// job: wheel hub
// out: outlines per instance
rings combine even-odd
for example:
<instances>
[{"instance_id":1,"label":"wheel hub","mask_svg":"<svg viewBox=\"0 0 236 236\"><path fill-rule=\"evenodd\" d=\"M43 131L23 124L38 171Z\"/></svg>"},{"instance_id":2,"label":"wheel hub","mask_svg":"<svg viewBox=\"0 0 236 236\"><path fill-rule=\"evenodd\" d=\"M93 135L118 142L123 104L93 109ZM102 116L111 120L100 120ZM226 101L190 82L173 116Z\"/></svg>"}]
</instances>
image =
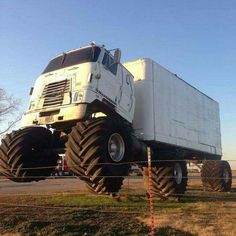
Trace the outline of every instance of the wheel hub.
<instances>
[{"instance_id":1,"label":"wheel hub","mask_svg":"<svg viewBox=\"0 0 236 236\"><path fill-rule=\"evenodd\" d=\"M111 135L108 141L108 152L111 158L114 162L119 162L123 159L125 151L125 144L123 139L121 135L117 133L115 133Z\"/></svg>"},{"instance_id":2,"label":"wheel hub","mask_svg":"<svg viewBox=\"0 0 236 236\"><path fill-rule=\"evenodd\" d=\"M174 167L174 178L177 184L180 184L182 181L183 175L181 165L178 163L176 163Z\"/></svg>"},{"instance_id":3,"label":"wheel hub","mask_svg":"<svg viewBox=\"0 0 236 236\"><path fill-rule=\"evenodd\" d=\"M224 169L223 176L224 182L227 183L229 182L230 178L230 177L229 173L227 169Z\"/></svg>"}]
</instances>

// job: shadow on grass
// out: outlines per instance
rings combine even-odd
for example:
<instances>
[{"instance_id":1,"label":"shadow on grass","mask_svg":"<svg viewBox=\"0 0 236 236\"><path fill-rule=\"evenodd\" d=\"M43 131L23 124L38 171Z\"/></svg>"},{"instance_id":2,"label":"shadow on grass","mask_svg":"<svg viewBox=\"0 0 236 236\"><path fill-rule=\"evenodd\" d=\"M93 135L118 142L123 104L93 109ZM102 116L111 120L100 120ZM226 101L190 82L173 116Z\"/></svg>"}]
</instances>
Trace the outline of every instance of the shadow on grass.
<instances>
[{"instance_id":1,"label":"shadow on grass","mask_svg":"<svg viewBox=\"0 0 236 236\"><path fill-rule=\"evenodd\" d=\"M173 209L175 208L182 207L184 203L197 203L201 202L205 203L210 202L216 202L220 201L229 202L235 202L236 200L236 188L232 188L231 192L206 192L202 191L200 194L188 193L178 200L175 198L164 200L166 199L155 198L154 203L155 205L160 206L167 209L169 208ZM147 197L143 196L138 197L138 196L132 197L134 196L130 196L123 200L127 200L131 203L140 203L140 208L145 201L147 206L149 200Z\"/></svg>"},{"instance_id":2,"label":"shadow on grass","mask_svg":"<svg viewBox=\"0 0 236 236\"><path fill-rule=\"evenodd\" d=\"M184 231L177 229L175 229L171 227L161 227L163 228L156 229L155 234L157 236L196 236L196 234L193 234L189 232Z\"/></svg>"},{"instance_id":3,"label":"shadow on grass","mask_svg":"<svg viewBox=\"0 0 236 236\"><path fill-rule=\"evenodd\" d=\"M231 191L232 193L236 193L236 188L232 188Z\"/></svg>"},{"instance_id":4,"label":"shadow on grass","mask_svg":"<svg viewBox=\"0 0 236 236\"><path fill-rule=\"evenodd\" d=\"M218 201L229 202L235 202L236 200L236 191L234 188L231 192L225 193L205 192L204 194L194 195L188 194L190 195L185 195L181 200L181 202L186 203L204 202L214 202Z\"/></svg>"},{"instance_id":5,"label":"shadow on grass","mask_svg":"<svg viewBox=\"0 0 236 236\"><path fill-rule=\"evenodd\" d=\"M57 209L57 210L52 209L43 211L39 211L39 209L9 208L0 213L1 222L0 223L0 234L9 233L20 233L24 235L81 235L85 236L92 235L98 236L107 235L148 235L150 234L150 228L145 224L138 220L139 215L135 214L109 213L96 212L88 210L84 211L68 210ZM195 236L195 234L170 227L156 228L155 235L162 236Z\"/></svg>"}]
</instances>

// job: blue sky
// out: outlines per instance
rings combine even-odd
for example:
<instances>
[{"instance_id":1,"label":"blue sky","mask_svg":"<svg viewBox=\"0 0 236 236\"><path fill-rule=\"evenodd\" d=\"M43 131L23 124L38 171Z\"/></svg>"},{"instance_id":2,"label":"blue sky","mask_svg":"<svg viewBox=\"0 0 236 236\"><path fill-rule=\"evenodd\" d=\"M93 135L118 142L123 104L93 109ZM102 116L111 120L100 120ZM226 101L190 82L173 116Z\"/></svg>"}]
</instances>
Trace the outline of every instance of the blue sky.
<instances>
[{"instance_id":1,"label":"blue sky","mask_svg":"<svg viewBox=\"0 0 236 236\"><path fill-rule=\"evenodd\" d=\"M188 0L138 1L121 0L117 1L101 1L45 0L38 1L28 0L21 1L15 0L0 0L0 47L1 51L0 62L0 86L16 97L22 99L22 110L26 109L28 102L28 93L36 78L41 72L51 58L63 51L81 46L94 41L112 48L118 47L122 49L122 61L148 56L178 75L216 100L220 103L223 149L225 159L236 159L236 111L235 107L236 99L236 77L235 73L236 63L236 1L205 0L193 1Z\"/></svg>"}]
</instances>

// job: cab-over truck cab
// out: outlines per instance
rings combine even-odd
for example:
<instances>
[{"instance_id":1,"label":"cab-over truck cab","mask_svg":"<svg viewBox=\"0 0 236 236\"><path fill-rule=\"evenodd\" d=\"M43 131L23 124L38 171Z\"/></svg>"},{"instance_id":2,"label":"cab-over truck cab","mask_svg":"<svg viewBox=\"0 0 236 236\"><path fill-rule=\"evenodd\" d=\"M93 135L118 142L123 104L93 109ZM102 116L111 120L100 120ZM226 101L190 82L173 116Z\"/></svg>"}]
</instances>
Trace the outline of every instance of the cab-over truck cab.
<instances>
[{"instance_id":1,"label":"cab-over truck cab","mask_svg":"<svg viewBox=\"0 0 236 236\"><path fill-rule=\"evenodd\" d=\"M133 84L133 76L120 62L120 49L113 50L114 55L103 46L98 46L92 43L91 45L63 53L51 60L41 75L37 79L34 87L31 91L31 96L28 110L24 115L22 119L22 126L43 125L50 125L53 127L70 122L74 122L85 119L95 113L101 112L105 114L110 114L115 113L131 123L133 118L135 103Z\"/></svg>"}]
</instances>

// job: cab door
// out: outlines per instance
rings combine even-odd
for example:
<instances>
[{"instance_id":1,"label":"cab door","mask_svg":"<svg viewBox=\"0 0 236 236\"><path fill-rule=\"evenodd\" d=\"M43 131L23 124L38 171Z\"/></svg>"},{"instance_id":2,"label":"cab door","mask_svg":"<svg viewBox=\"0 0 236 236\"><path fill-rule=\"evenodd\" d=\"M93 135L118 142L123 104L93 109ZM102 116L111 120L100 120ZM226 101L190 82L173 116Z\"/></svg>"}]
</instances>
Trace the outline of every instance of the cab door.
<instances>
[{"instance_id":1,"label":"cab door","mask_svg":"<svg viewBox=\"0 0 236 236\"><path fill-rule=\"evenodd\" d=\"M101 76L98 82L97 86L97 90L106 100L110 102L114 105L116 105L119 98L120 83L119 78L119 64L115 63L111 55L107 52L105 52L102 62L101 67Z\"/></svg>"},{"instance_id":2,"label":"cab door","mask_svg":"<svg viewBox=\"0 0 236 236\"><path fill-rule=\"evenodd\" d=\"M133 108L134 102L134 98L133 83L132 85L133 78L131 74L127 72L124 68L120 68L123 70L122 75L122 85L120 88L120 93L121 91L120 97L118 101L119 105L126 113L130 113Z\"/></svg>"}]
</instances>

